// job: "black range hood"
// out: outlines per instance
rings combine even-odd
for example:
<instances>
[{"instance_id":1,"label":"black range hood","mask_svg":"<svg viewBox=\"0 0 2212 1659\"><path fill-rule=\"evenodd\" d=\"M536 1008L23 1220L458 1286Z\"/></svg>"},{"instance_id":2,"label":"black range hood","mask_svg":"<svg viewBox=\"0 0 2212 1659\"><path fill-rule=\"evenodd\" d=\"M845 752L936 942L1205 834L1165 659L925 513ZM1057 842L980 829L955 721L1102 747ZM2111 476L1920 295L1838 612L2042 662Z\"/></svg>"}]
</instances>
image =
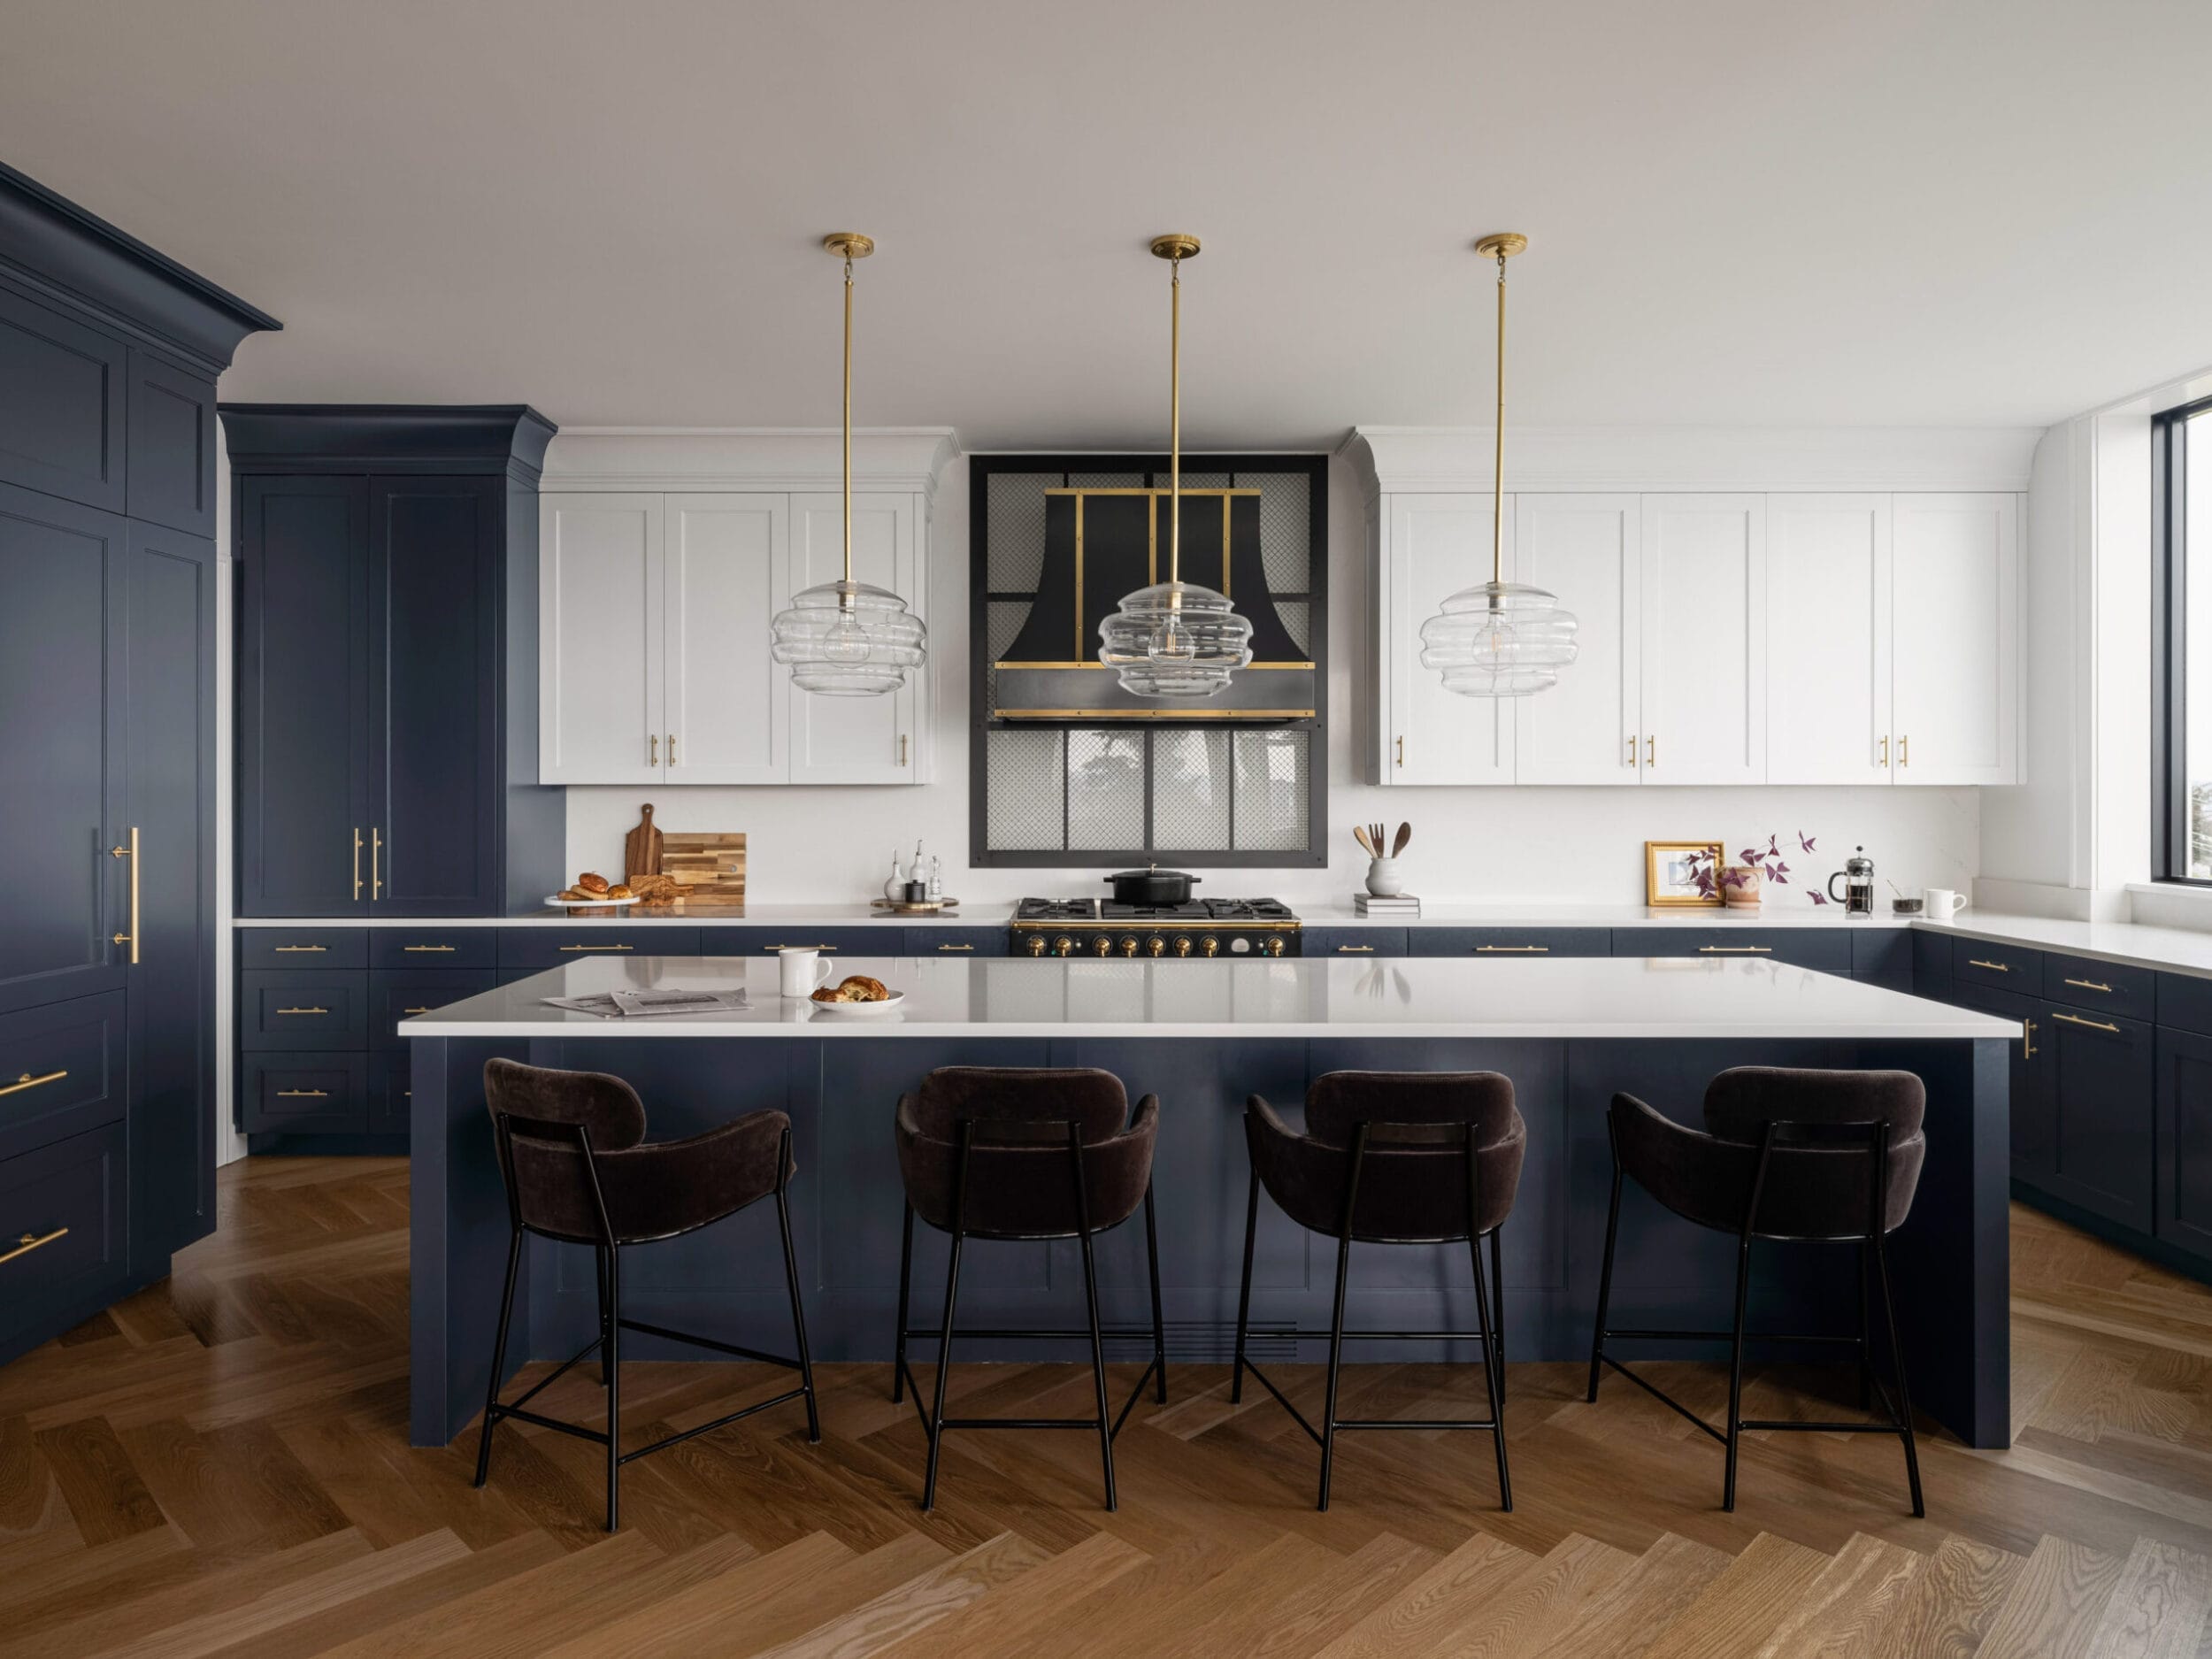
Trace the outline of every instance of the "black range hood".
<instances>
[{"instance_id":1,"label":"black range hood","mask_svg":"<svg viewBox=\"0 0 2212 1659\"><path fill-rule=\"evenodd\" d=\"M1256 488L1186 488L1181 492L1181 575L1186 581L1220 589L1253 626L1253 660L1218 696L1202 699L1148 699L1123 691L1115 672L1098 662L1098 625L1133 591L1167 580L1169 492L1165 488L1070 488L1046 491L1044 559L1038 588L1021 631L996 666L994 718L1113 721L1242 720L1256 722L1311 718L1317 708L1315 666L1294 643L1270 596L1261 554L1260 493Z\"/></svg>"}]
</instances>

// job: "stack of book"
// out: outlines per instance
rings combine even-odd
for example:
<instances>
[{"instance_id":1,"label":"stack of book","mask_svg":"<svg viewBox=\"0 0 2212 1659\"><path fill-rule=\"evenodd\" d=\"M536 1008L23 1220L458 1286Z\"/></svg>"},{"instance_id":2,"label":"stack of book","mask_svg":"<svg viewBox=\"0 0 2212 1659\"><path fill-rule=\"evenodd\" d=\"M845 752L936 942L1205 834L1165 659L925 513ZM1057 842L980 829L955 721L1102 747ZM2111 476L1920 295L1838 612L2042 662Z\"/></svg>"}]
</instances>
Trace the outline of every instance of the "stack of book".
<instances>
[{"instance_id":1,"label":"stack of book","mask_svg":"<svg viewBox=\"0 0 2212 1659\"><path fill-rule=\"evenodd\" d=\"M1356 914L1362 917L1399 916L1417 917L1421 914L1421 904L1417 896L1408 895L1383 896L1360 892L1354 895L1354 906Z\"/></svg>"}]
</instances>

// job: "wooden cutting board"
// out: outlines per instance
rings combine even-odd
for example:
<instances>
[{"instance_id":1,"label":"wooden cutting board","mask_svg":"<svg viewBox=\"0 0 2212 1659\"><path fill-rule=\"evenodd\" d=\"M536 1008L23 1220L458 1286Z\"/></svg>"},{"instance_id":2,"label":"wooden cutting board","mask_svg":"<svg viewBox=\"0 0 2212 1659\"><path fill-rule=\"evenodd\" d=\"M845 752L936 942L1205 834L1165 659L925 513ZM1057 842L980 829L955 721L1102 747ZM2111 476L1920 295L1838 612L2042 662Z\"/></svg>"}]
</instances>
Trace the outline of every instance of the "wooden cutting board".
<instances>
[{"instance_id":1,"label":"wooden cutting board","mask_svg":"<svg viewBox=\"0 0 2212 1659\"><path fill-rule=\"evenodd\" d=\"M679 897L741 903L746 895L746 834L742 833L655 833L661 843L659 871L679 883Z\"/></svg>"},{"instance_id":2,"label":"wooden cutting board","mask_svg":"<svg viewBox=\"0 0 2212 1659\"><path fill-rule=\"evenodd\" d=\"M641 822L625 836L625 879L639 875L661 873L664 836L653 825L654 808L649 803L641 806Z\"/></svg>"}]
</instances>

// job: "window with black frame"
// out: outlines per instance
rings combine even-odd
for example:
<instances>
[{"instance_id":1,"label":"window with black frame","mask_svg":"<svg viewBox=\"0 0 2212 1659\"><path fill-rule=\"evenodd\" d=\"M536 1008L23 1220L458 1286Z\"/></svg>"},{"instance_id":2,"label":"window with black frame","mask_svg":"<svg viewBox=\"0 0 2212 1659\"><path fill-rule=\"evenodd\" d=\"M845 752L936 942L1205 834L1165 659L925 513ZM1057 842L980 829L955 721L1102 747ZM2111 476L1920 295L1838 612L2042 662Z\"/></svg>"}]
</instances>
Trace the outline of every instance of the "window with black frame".
<instances>
[{"instance_id":1,"label":"window with black frame","mask_svg":"<svg viewBox=\"0 0 2212 1659\"><path fill-rule=\"evenodd\" d=\"M2157 791L2156 875L2164 879L2212 884L2212 397L2160 414L2154 425L2154 486L2161 564L2160 693L2156 715L2160 753L2154 766Z\"/></svg>"}]
</instances>

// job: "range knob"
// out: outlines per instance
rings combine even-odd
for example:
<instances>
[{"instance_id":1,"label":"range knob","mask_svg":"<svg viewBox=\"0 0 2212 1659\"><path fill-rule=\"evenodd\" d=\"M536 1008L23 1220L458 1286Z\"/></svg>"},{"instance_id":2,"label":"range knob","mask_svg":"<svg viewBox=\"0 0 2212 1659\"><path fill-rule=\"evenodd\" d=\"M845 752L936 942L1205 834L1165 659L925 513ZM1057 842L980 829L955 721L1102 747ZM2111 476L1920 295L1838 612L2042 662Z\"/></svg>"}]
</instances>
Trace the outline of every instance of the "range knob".
<instances>
[{"instance_id":1,"label":"range knob","mask_svg":"<svg viewBox=\"0 0 2212 1659\"><path fill-rule=\"evenodd\" d=\"M1063 933L1055 940L1053 948L1056 955L1064 957L1072 956L1075 949L1073 939Z\"/></svg>"},{"instance_id":2,"label":"range knob","mask_svg":"<svg viewBox=\"0 0 2212 1659\"><path fill-rule=\"evenodd\" d=\"M1041 933L1033 933L1028 935L1025 942L1027 954L1033 957L1041 957L1045 953L1048 941Z\"/></svg>"},{"instance_id":3,"label":"range knob","mask_svg":"<svg viewBox=\"0 0 2212 1659\"><path fill-rule=\"evenodd\" d=\"M1124 936L1121 941L1121 951L1125 957L1133 957L1138 951L1139 942L1134 935Z\"/></svg>"},{"instance_id":4,"label":"range knob","mask_svg":"<svg viewBox=\"0 0 2212 1659\"><path fill-rule=\"evenodd\" d=\"M1193 948L1193 941L1187 935L1178 935L1173 942L1174 950L1177 957L1187 957Z\"/></svg>"},{"instance_id":5,"label":"range knob","mask_svg":"<svg viewBox=\"0 0 2212 1659\"><path fill-rule=\"evenodd\" d=\"M1101 957L1110 956L1112 947L1112 941L1110 936L1102 933L1094 940L1094 953Z\"/></svg>"},{"instance_id":6,"label":"range knob","mask_svg":"<svg viewBox=\"0 0 2212 1659\"><path fill-rule=\"evenodd\" d=\"M1205 957L1213 957L1218 953L1219 942L1215 936L1206 935L1201 941L1201 951Z\"/></svg>"},{"instance_id":7,"label":"range knob","mask_svg":"<svg viewBox=\"0 0 2212 1659\"><path fill-rule=\"evenodd\" d=\"M1285 941L1279 934L1269 935L1262 947L1269 956L1279 957L1285 953Z\"/></svg>"},{"instance_id":8,"label":"range knob","mask_svg":"<svg viewBox=\"0 0 2212 1659\"><path fill-rule=\"evenodd\" d=\"M1149 938L1147 948L1148 955L1156 959L1164 956L1167 948L1167 941L1162 936L1155 934Z\"/></svg>"}]
</instances>

